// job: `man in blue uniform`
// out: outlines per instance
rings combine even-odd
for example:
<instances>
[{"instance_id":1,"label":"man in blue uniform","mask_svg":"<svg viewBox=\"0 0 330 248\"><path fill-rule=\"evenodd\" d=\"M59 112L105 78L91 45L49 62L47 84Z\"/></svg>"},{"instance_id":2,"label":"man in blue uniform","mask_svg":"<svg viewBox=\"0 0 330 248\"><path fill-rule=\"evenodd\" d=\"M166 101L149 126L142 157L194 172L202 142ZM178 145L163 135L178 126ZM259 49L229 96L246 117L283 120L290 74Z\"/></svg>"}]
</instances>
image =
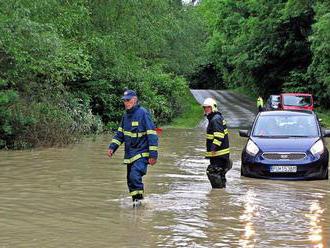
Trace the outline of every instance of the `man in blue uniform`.
<instances>
[{"instance_id":1,"label":"man in blue uniform","mask_svg":"<svg viewBox=\"0 0 330 248\"><path fill-rule=\"evenodd\" d=\"M126 90L122 98L125 106L126 112L122 118L121 124L111 142L108 151L108 156L112 157L115 152L122 143L125 143L125 148L124 163L127 164L127 182L130 194L133 200L133 207L138 206L143 198L144 188L142 177L146 174L147 170L148 164L152 165L156 164L158 155L158 138L153 121L149 112L138 104L138 100L136 92L132 90Z\"/></svg>"},{"instance_id":2,"label":"man in blue uniform","mask_svg":"<svg viewBox=\"0 0 330 248\"><path fill-rule=\"evenodd\" d=\"M207 169L207 175L211 184L212 188L224 188L226 185L226 180L225 175L231 167L231 162L229 158L230 151L229 146L228 132L226 122L217 108L217 104L215 100L211 98L207 98L203 103L204 112L209 122L207 129L206 141L206 145L207 151L205 157L210 159L210 164Z\"/></svg>"}]
</instances>

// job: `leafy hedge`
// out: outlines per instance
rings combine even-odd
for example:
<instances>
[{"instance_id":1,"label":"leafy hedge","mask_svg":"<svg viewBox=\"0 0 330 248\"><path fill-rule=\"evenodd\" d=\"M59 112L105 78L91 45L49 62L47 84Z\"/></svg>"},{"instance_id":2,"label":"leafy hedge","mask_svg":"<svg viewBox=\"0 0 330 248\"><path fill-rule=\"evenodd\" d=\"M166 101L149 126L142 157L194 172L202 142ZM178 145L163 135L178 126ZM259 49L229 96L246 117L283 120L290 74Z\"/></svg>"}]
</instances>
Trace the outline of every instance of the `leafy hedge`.
<instances>
[{"instance_id":1,"label":"leafy hedge","mask_svg":"<svg viewBox=\"0 0 330 248\"><path fill-rule=\"evenodd\" d=\"M203 18L208 28L209 38L207 44L208 59L205 65L215 68L213 75L217 75L220 82L227 87L232 88L243 86L265 96L283 91L300 92L312 92L321 106L330 108L330 47L329 43L330 31L330 1L290 0L276 0L272 1L264 0L259 1L251 0L238 1L232 0L203 0L198 7L198 11Z\"/></svg>"},{"instance_id":2,"label":"leafy hedge","mask_svg":"<svg viewBox=\"0 0 330 248\"><path fill-rule=\"evenodd\" d=\"M141 102L153 112L158 124L168 122L181 112L185 103L182 99L188 90L188 82L183 78L192 73L201 60L202 54L201 49L205 36L204 27L200 17L194 8L183 6L180 0L149 0L133 1L111 0L75 0L63 1L51 0L47 1L37 0L9 0L0 2L0 147L12 148L31 147L41 145L58 145L70 143L78 139L82 134L101 131L104 127L109 128L116 126L124 109L120 97L126 87L134 89L138 92Z\"/></svg>"}]
</instances>

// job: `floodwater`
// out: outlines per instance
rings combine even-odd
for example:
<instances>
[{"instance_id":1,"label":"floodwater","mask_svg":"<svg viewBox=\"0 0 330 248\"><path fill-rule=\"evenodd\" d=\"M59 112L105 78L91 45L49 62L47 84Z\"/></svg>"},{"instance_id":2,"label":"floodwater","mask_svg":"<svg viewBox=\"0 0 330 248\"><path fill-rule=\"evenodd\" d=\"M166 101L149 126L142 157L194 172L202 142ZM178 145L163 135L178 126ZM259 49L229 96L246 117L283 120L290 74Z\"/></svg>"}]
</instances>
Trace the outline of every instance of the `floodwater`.
<instances>
[{"instance_id":1,"label":"floodwater","mask_svg":"<svg viewBox=\"0 0 330 248\"><path fill-rule=\"evenodd\" d=\"M230 138L232 150L233 169L227 173L228 180L226 189L211 189L205 173L208 162L202 156L204 149L204 131L200 129L181 130L175 129L165 129L160 140L160 156L158 164L150 168L144 179L146 187L146 198L143 206L134 210L126 187L126 170L122 163L122 149L111 160L106 157L107 143L111 140L111 136L101 136L94 140L88 138L80 144L62 149L46 149L27 151L12 151L0 152L0 247L319 247L330 247L330 194L329 181L283 181L240 178L240 153L246 140L238 136L238 130L230 130Z\"/></svg>"}]
</instances>

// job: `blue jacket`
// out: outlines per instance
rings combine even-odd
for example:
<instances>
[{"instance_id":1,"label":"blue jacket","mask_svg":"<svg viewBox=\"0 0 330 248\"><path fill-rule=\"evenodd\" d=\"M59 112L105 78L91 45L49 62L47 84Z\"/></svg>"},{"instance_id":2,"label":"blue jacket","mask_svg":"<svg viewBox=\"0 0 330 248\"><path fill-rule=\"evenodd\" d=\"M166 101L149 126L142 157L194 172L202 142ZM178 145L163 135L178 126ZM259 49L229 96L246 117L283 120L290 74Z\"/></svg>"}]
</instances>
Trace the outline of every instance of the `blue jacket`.
<instances>
[{"instance_id":1,"label":"blue jacket","mask_svg":"<svg viewBox=\"0 0 330 248\"><path fill-rule=\"evenodd\" d=\"M109 149L111 149L115 152L122 143L125 143L125 148L124 163L128 164L132 163L138 159L144 157L157 159L158 155L158 138L153 121L152 121L150 113L144 108L139 105L135 105L132 109L126 111L122 119L121 124L112 140L111 144L109 145Z\"/></svg>"}]
</instances>

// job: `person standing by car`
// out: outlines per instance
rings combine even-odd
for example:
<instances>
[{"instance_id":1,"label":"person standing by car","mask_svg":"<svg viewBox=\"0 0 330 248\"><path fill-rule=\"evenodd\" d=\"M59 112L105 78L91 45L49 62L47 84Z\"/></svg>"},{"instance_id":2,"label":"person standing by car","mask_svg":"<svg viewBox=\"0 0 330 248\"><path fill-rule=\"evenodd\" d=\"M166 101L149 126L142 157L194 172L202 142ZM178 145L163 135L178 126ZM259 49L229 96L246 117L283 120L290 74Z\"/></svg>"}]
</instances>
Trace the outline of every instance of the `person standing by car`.
<instances>
[{"instance_id":1,"label":"person standing by car","mask_svg":"<svg viewBox=\"0 0 330 248\"><path fill-rule=\"evenodd\" d=\"M263 100L261 96L259 96L257 100L257 107L259 112L263 111L263 107L264 105Z\"/></svg>"},{"instance_id":2,"label":"person standing by car","mask_svg":"<svg viewBox=\"0 0 330 248\"><path fill-rule=\"evenodd\" d=\"M222 188L226 187L226 179L225 175L231 168L231 162L229 158L230 151L229 146L228 132L226 122L217 108L217 104L215 100L211 98L207 98L203 103L204 114L206 115L209 122L207 127L206 148L206 158L210 159L210 164L207 169L207 175L213 189L214 188Z\"/></svg>"},{"instance_id":3,"label":"person standing by car","mask_svg":"<svg viewBox=\"0 0 330 248\"><path fill-rule=\"evenodd\" d=\"M132 90L126 90L122 98L126 111L126 112L122 118L121 124L111 142L108 149L108 156L111 158L115 152L122 143L125 143L125 148L124 163L127 164L127 183L129 191L133 201L133 207L140 205L143 198L144 190L144 185L141 178L147 173L148 164L152 165L156 164L158 155L158 138L153 121L149 112L138 104L138 100L136 92Z\"/></svg>"}]
</instances>

